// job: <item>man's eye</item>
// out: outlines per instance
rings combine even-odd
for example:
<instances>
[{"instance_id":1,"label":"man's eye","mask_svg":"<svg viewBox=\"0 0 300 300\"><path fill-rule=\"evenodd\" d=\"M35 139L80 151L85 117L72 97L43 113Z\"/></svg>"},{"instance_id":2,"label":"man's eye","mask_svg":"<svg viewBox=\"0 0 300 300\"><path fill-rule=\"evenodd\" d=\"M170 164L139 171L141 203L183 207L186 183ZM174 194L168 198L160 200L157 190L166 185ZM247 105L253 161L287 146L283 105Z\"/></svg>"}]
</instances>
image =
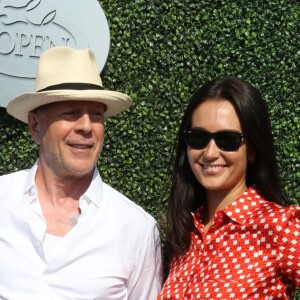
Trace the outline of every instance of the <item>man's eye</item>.
<instances>
[{"instance_id":1,"label":"man's eye","mask_svg":"<svg viewBox=\"0 0 300 300\"><path fill-rule=\"evenodd\" d=\"M73 120L77 118L78 118L78 113L75 111L65 111L61 113L60 116L62 119L69 120Z\"/></svg>"},{"instance_id":2,"label":"man's eye","mask_svg":"<svg viewBox=\"0 0 300 300\"><path fill-rule=\"evenodd\" d=\"M68 115L72 115L76 113L77 112L71 111L67 111L62 114Z\"/></svg>"},{"instance_id":3,"label":"man's eye","mask_svg":"<svg viewBox=\"0 0 300 300\"><path fill-rule=\"evenodd\" d=\"M103 113L101 112L94 111L96 112L91 112L90 115L95 118L102 119L103 119Z\"/></svg>"},{"instance_id":4,"label":"man's eye","mask_svg":"<svg viewBox=\"0 0 300 300\"><path fill-rule=\"evenodd\" d=\"M77 113L74 111L66 111L62 113L62 116L75 116Z\"/></svg>"}]
</instances>

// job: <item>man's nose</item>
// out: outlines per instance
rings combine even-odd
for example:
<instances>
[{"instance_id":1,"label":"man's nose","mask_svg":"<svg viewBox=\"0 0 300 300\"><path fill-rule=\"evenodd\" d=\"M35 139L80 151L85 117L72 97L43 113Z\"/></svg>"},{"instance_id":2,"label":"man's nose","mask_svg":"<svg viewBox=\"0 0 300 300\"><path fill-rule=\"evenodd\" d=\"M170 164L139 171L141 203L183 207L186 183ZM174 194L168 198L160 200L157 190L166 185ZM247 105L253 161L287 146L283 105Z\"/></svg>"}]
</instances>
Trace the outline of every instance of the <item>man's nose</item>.
<instances>
[{"instance_id":1,"label":"man's nose","mask_svg":"<svg viewBox=\"0 0 300 300\"><path fill-rule=\"evenodd\" d=\"M75 126L77 131L88 132L90 132L92 128L92 123L90 117L88 113L84 113L78 118L76 122L76 126Z\"/></svg>"}]
</instances>

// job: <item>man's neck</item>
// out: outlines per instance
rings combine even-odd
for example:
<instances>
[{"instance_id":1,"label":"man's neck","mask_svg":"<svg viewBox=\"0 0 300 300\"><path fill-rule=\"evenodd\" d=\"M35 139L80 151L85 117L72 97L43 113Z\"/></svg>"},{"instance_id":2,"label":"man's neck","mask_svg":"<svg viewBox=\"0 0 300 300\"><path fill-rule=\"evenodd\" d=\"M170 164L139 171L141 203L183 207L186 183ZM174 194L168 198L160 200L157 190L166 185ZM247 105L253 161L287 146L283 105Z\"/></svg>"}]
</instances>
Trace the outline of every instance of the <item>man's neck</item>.
<instances>
[{"instance_id":1,"label":"man's neck","mask_svg":"<svg viewBox=\"0 0 300 300\"><path fill-rule=\"evenodd\" d=\"M38 197L47 226L47 233L48 233L58 236L63 236L69 232L76 224L80 213L79 200L88 188L92 179L93 173L81 177L73 176L58 176L46 168L43 168L39 165L37 169L35 180L38 192Z\"/></svg>"},{"instance_id":2,"label":"man's neck","mask_svg":"<svg viewBox=\"0 0 300 300\"><path fill-rule=\"evenodd\" d=\"M55 205L56 201L58 205L65 199L71 199L78 200L85 192L88 188L91 182L93 176L93 172L80 176L76 174L58 174L54 173L51 169L46 167L39 164L36 171L35 181L39 195L43 194L45 196Z\"/></svg>"}]
</instances>

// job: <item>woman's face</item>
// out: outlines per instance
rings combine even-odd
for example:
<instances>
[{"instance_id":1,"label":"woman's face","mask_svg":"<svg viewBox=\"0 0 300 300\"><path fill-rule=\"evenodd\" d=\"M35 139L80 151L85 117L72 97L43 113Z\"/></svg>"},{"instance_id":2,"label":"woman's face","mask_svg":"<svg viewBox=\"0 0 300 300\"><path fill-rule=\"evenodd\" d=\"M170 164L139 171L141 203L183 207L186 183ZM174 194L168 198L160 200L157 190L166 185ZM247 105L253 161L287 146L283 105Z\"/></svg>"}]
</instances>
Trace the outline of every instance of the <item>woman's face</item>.
<instances>
[{"instance_id":1,"label":"woman's face","mask_svg":"<svg viewBox=\"0 0 300 300\"><path fill-rule=\"evenodd\" d=\"M214 140L212 138L204 149L193 149L187 146L187 152L190 165L193 173L200 184L206 189L208 194L211 191L225 192L227 194L232 192L237 193L244 191L246 187L246 171L248 158L247 151L247 145L243 139L239 148L234 151L226 151L219 149ZM241 125L239 119L233 106L229 101L220 99L208 99L199 105L193 112L191 123L191 128L198 128L213 133L225 130L242 131Z\"/></svg>"}]
</instances>

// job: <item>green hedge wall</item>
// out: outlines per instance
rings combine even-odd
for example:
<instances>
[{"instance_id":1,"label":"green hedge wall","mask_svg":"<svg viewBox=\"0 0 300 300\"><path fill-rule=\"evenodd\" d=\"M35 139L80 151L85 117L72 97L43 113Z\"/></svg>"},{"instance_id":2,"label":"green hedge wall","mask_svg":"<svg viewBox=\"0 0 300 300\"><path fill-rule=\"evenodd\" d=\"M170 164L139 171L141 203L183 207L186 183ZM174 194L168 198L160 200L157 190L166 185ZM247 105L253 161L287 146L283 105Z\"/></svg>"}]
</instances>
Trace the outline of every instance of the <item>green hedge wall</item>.
<instances>
[{"instance_id":1,"label":"green hedge wall","mask_svg":"<svg viewBox=\"0 0 300 300\"><path fill-rule=\"evenodd\" d=\"M269 105L278 157L287 192L292 203L300 201L299 139L300 125L299 113L300 83L300 49L299 45L300 23L300 5L298 1L262 1L258 0L234 1L229 0L213 1L184 1L180 0L154 1L126 1L100 1L110 24L112 39L111 51L106 68L102 75L105 86L123 91L132 96L135 104L129 112L107 121L108 129L107 143L99 165L104 177L114 186L142 205L155 216L166 206L161 195L165 181L174 138L184 109L189 98L198 87L209 79L230 74L238 76L252 83L261 91Z\"/></svg>"},{"instance_id":2,"label":"green hedge wall","mask_svg":"<svg viewBox=\"0 0 300 300\"><path fill-rule=\"evenodd\" d=\"M239 0L235 1L229 0L137 0L133 1L115 0L99 1L109 22L112 42L110 54L105 68L101 75L105 88L118 90L130 94L135 105L127 112L106 120L107 130L106 143L98 165L104 180L142 206L162 222L166 205L163 190L168 188L169 180L168 170L175 136L184 110L189 98L198 87L208 80L225 75L235 75L247 80L259 89L268 103L271 116L278 159L290 201L295 204L300 202L299 136L300 130L299 107L300 91L300 5L298 0ZM26 126L8 116L3 108L0 111L0 175L31 166L37 156L37 147L30 141Z\"/></svg>"}]
</instances>

